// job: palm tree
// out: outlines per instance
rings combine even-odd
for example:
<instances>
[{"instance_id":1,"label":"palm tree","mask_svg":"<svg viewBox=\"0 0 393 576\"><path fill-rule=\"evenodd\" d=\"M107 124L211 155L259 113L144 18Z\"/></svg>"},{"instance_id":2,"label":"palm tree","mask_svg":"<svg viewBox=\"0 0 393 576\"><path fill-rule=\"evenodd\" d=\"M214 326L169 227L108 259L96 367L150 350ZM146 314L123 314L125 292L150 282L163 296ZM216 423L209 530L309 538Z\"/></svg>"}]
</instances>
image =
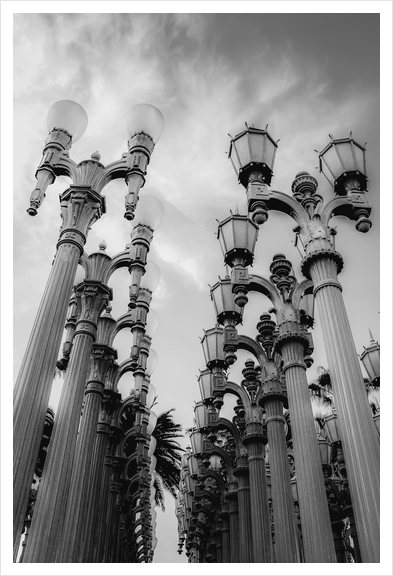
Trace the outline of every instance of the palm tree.
<instances>
[{"instance_id":1,"label":"palm tree","mask_svg":"<svg viewBox=\"0 0 393 576\"><path fill-rule=\"evenodd\" d=\"M314 419L318 425L319 430L323 428L324 422L324 417L331 412L335 404L330 374L328 370L320 366L317 370L318 374L317 379L309 384L309 389L313 407ZM379 407L379 386L364 377L364 383L371 409L374 415Z\"/></svg>"},{"instance_id":2,"label":"palm tree","mask_svg":"<svg viewBox=\"0 0 393 576\"><path fill-rule=\"evenodd\" d=\"M157 418L156 426L152 434L157 442L154 455L157 459L155 473L155 479L154 486L156 490L155 497L156 504L165 510L164 503L164 488L175 498L176 498L180 481L181 459L181 452L185 452L174 438L185 437L181 433L181 425L174 422L172 413L175 409L173 408L160 414Z\"/></svg>"}]
</instances>

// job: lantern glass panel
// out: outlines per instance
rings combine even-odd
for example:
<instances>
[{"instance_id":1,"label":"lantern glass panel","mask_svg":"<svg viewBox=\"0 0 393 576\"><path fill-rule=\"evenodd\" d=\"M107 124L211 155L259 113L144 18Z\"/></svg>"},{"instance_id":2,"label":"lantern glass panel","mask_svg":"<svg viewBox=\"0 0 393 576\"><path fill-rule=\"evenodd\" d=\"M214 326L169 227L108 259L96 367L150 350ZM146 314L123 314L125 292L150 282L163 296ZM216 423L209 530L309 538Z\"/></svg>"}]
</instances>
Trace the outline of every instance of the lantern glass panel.
<instances>
[{"instance_id":1,"label":"lantern glass panel","mask_svg":"<svg viewBox=\"0 0 393 576\"><path fill-rule=\"evenodd\" d=\"M329 465L330 463L330 446L327 441L323 438L319 438L318 443L320 453L321 461L323 465Z\"/></svg>"},{"instance_id":2,"label":"lantern glass panel","mask_svg":"<svg viewBox=\"0 0 393 576\"><path fill-rule=\"evenodd\" d=\"M274 165L276 152L277 148L277 144L272 141L268 136L265 137L266 147L266 153L264 162L266 163L266 164L271 170L273 172Z\"/></svg>"},{"instance_id":3,"label":"lantern glass panel","mask_svg":"<svg viewBox=\"0 0 393 576\"><path fill-rule=\"evenodd\" d=\"M250 144L249 139L249 134L247 130L239 137L234 140L233 144L235 148L238 156L240 163L240 168L246 166L251 160Z\"/></svg>"},{"instance_id":4,"label":"lantern glass panel","mask_svg":"<svg viewBox=\"0 0 393 576\"><path fill-rule=\"evenodd\" d=\"M380 377L380 348L378 344L376 344L365 349L361 356L361 361L365 369L370 380Z\"/></svg>"},{"instance_id":5,"label":"lantern glass panel","mask_svg":"<svg viewBox=\"0 0 393 576\"><path fill-rule=\"evenodd\" d=\"M322 167L322 171L327 177L329 181L333 184L332 179L337 180L340 175L345 171L336 150L335 146L332 143L329 148L321 155L321 160L323 160Z\"/></svg>"},{"instance_id":6,"label":"lantern glass panel","mask_svg":"<svg viewBox=\"0 0 393 576\"><path fill-rule=\"evenodd\" d=\"M200 392L202 400L207 400L213 396L213 387L212 374L210 370L203 370L200 374L198 381L199 381Z\"/></svg>"},{"instance_id":7,"label":"lantern glass panel","mask_svg":"<svg viewBox=\"0 0 393 576\"><path fill-rule=\"evenodd\" d=\"M222 249L224 254L235 248L234 229L232 223L232 218L227 219L220 223L219 230L219 238Z\"/></svg>"},{"instance_id":8,"label":"lantern glass panel","mask_svg":"<svg viewBox=\"0 0 393 576\"><path fill-rule=\"evenodd\" d=\"M192 492L191 479L189 474L186 474L185 479L186 488L189 493L191 493Z\"/></svg>"},{"instance_id":9,"label":"lantern glass panel","mask_svg":"<svg viewBox=\"0 0 393 576\"><path fill-rule=\"evenodd\" d=\"M191 476L197 476L198 474L199 467L197 458L193 455L191 455L189 461L189 467Z\"/></svg>"},{"instance_id":10,"label":"lantern glass panel","mask_svg":"<svg viewBox=\"0 0 393 576\"><path fill-rule=\"evenodd\" d=\"M197 427L200 429L205 429L208 425L208 420L207 409L203 403L201 402L197 402L194 409Z\"/></svg>"},{"instance_id":11,"label":"lantern glass panel","mask_svg":"<svg viewBox=\"0 0 393 576\"><path fill-rule=\"evenodd\" d=\"M214 285L211 290L211 296L213 303L215 311L216 316L222 313L225 309L224 297L223 280Z\"/></svg>"},{"instance_id":12,"label":"lantern glass panel","mask_svg":"<svg viewBox=\"0 0 393 576\"><path fill-rule=\"evenodd\" d=\"M203 443L202 434L196 431L194 431L190 436L190 440L192 448L194 454L201 454L202 452L202 445Z\"/></svg>"},{"instance_id":13,"label":"lantern glass panel","mask_svg":"<svg viewBox=\"0 0 393 576\"><path fill-rule=\"evenodd\" d=\"M343 166L344 164L344 171L354 171L357 169L354 156L352 150L351 141L343 141L336 144L338 155L339 153Z\"/></svg>"},{"instance_id":14,"label":"lantern glass panel","mask_svg":"<svg viewBox=\"0 0 393 576\"><path fill-rule=\"evenodd\" d=\"M223 350L224 340L224 336L223 329L217 327L213 329L206 332L202 340L202 346L205 358L206 364L215 360L224 360L225 355Z\"/></svg>"},{"instance_id":15,"label":"lantern glass panel","mask_svg":"<svg viewBox=\"0 0 393 576\"><path fill-rule=\"evenodd\" d=\"M255 162L262 162L267 164L266 155L266 142L268 139L265 133L259 132L255 133L250 131L249 138L251 153L250 161Z\"/></svg>"},{"instance_id":16,"label":"lantern glass panel","mask_svg":"<svg viewBox=\"0 0 393 576\"><path fill-rule=\"evenodd\" d=\"M365 153L364 149L363 149L354 142L354 151L356 159L357 169L358 170L365 175L366 175L365 157Z\"/></svg>"},{"instance_id":17,"label":"lantern glass panel","mask_svg":"<svg viewBox=\"0 0 393 576\"><path fill-rule=\"evenodd\" d=\"M337 414L333 413L325 417L324 429L326 432L329 441L332 445L332 443L340 441L340 436L338 428Z\"/></svg>"}]
</instances>

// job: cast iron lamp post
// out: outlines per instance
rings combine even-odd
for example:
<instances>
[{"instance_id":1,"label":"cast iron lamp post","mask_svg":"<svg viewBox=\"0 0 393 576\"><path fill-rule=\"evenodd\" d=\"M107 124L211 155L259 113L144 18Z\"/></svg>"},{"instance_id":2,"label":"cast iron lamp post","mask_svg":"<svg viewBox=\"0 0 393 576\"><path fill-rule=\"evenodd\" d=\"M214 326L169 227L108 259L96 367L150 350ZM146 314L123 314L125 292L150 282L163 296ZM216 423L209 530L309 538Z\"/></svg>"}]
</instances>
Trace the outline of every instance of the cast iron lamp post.
<instances>
[{"instance_id":1,"label":"cast iron lamp post","mask_svg":"<svg viewBox=\"0 0 393 576\"><path fill-rule=\"evenodd\" d=\"M132 220L138 200L140 187L144 185L147 163L163 129L162 114L155 108L148 105L140 105L130 113L128 128L128 152L119 160L105 167L99 162L100 154L93 153L91 159L76 163L68 157L72 142L82 136L87 124L87 116L82 107L71 101L60 101L52 106L48 113L47 126L49 133L44 150L43 158L36 173L37 185L31 195L28 213L34 217L43 200L47 187L60 175L71 177L72 185L60 196L62 221L56 255L16 383L14 393L14 549L17 550L31 481L41 436L66 313L79 260L84 258L83 250L89 228L105 211L105 199L101 194L104 187L113 179L124 178L128 186L125 218ZM147 124L142 126L142 114L147 113ZM93 286L84 288L85 292L93 290Z\"/></svg>"},{"instance_id":2,"label":"cast iron lamp post","mask_svg":"<svg viewBox=\"0 0 393 576\"><path fill-rule=\"evenodd\" d=\"M273 170L273 155L266 152L273 141L265 130L255 135L250 128L232 139L229 156L246 191L250 218L258 225L267 221L269 210L277 210L291 216L296 222L295 232L304 248L302 272L313 284L313 291L317 304L336 404L341 426L343 448L346 460L363 562L379 562L379 442L366 397L358 392L363 386L363 379L342 295L342 289L337 277L343 266L343 259L335 249L335 230L329 227L329 221L334 216L342 215L356 222L355 227L359 232L367 232L371 226L369 216L371 209L366 192L365 149L352 138L333 139L319 155L321 172L333 183L335 197L327 202L317 194L317 180L305 172L298 173L292 185L293 196L269 188L269 178ZM234 259L232 277L235 291L239 293L238 305L245 299L250 281L247 269L250 258L250 248L245 254L244 264ZM256 136L259 138L259 156L254 152Z\"/></svg>"}]
</instances>

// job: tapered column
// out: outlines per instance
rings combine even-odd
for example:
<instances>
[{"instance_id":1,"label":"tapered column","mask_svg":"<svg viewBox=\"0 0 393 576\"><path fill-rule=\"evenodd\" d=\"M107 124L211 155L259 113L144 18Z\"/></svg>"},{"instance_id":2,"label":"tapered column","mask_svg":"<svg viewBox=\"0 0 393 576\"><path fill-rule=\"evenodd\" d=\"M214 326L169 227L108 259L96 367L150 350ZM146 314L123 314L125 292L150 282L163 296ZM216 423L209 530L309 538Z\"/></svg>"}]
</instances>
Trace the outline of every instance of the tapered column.
<instances>
[{"instance_id":1,"label":"tapered column","mask_svg":"<svg viewBox=\"0 0 393 576\"><path fill-rule=\"evenodd\" d=\"M91 189L72 187L61 195L61 205L63 224L57 246L57 251L48 281L36 318L14 389L14 549L18 547L31 484L40 443L48 404L67 311L79 259L86 241L87 231L94 221L98 219L105 210L105 199Z\"/></svg>"},{"instance_id":2,"label":"tapered column","mask_svg":"<svg viewBox=\"0 0 393 576\"><path fill-rule=\"evenodd\" d=\"M265 469L265 446L267 439L263 432L261 423L257 422L252 422L247 425L246 432L243 442L247 447L248 455L249 477L251 508L251 519L253 560L248 560L257 563L268 563L272 561L272 547L270 529L269 509Z\"/></svg>"},{"instance_id":3,"label":"tapered column","mask_svg":"<svg viewBox=\"0 0 393 576\"><path fill-rule=\"evenodd\" d=\"M380 504L380 480L379 439L368 402L361 371L342 295L342 289L337 279L337 274L342 266L341 256L336 252L325 250L313 250L314 239L308 247L308 255L302 264L304 273L310 276L314 284L314 293L322 329L334 396L351 494L362 559L364 563L379 562L380 530L379 508Z\"/></svg>"},{"instance_id":4,"label":"tapered column","mask_svg":"<svg viewBox=\"0 0 393 576\"><path fill-rule=\"evenodd\" d=\"M119 395L111 390L104 390L103 404L104 408L101 413L101 418L98 424L93 453L89 489L89 498L87 509L86 530L83 545L82 558L82 562L101 562L104 546L104 541L106 529L106 513L108 504L110 480L112 471L113 457L106 456L109 445L110 426L108 421L113 411L119 400ZM115 440L112 444L116 444L117 435L112 434L112 439Z\"/></svg>"},{"instance_id":5,"label":"tapered column","mask_svg":"<svg viewBox=\"0 0 393 576\"><path fill-rule=\"evenodd\" d=\"M299 554L297 539L298 537L290 479L290 475L285 438L285 420L283 416L283 401L273 393L273 395L266 394L263 400L267 418L266 422L269 447L269 459L275 533L275 562L280 563L295 563L301 561Z\"/></svg>"},{"instance_id":6,"label":"tapered column","mask_svg":"<svg viewBox=\"0 0 393 576\"><path fill-rule=\"evenodd\" d=\"M239 537L239 562L248 563L253 562L252 538L251 521L250 487L249 484L249 471L246 456L242 456L237 459L237 465L234 471L234 475L238 478L238 491L237 489L238 498Z\"/></svg>"},{"instance_id":7,"label":"tapered column","mask_svg":"<svg viewBox=\"0 0 393 576\"><path fill-rule=\"evenodd\" d=\"M222 523L221 521L216 523L214 535L215 536L216 548L216 563L222 563L223 561L223 553L222 532Z\"/></svg>"},{"instance_id":8,"label":"tapered column","mask_svg":"<svg viewBox=\"0 0 393 576\"><path fill-rule=\"evenodd\" d=\"M318 446L306 374L306 366L303 360L304 348L308 346L308 339L302 335L300 325L295 321L284 321L279 326L280 335L276 341L276 346L283 358L284 364L283 369L285 373L294 449L298 487L300 511L305 559L307 563L315 562L322 563L336 562L336 557L325 490ZM283 315L292 319L295 315L289 305Z\"/></svg>"},{"instance_id":9,"label":"tapered column","mask_svg":"<svg viewBox=\"0 0 393 576\"><path fill-rule=\"evenodd\" d=\"M228 512L229 514L230 540L230 563L239 563L239 520L238 507L237 482L231 482L228 487L228 492L225 498L228 500L229 506Z\"/></svg>"},{"instance_id":10,"label":"tapered column","mask_svg":"<svg viewBox=\"0 0 393 576\"><path fill-rule=\"evenodd\" d=\"M222 524L222 528L221 532L222 536L222 562L227 563L231 562L230 553L231 552L230 547L230 533L229 522L228 503L223 503L221 512L220 516Z\"/></svg>"},{"instance_id":11,"label":"tapered column","mask_svg":"<svg viewBox=\"0 0 393 576\"><path fill-rule=\"evenodd\" d=\"M116 457L114 463L110 484L108 505L106 521L106 529L104 545L103 563L113 562L113 552L116 548L116 543L118 524L118 513L116 509L118 496L120 485L120 481L119 476L123 465L122 459Z\"/></svg>"},{"instance_id":12,"label":"tapered column","mask_svg":"<svg viewBox=\"0 0 393 576\"><path fill-rule=\"evenodd\" d=\"M92 353L90 377L86 387L84 407L77 440L70 484L69 494L64 521L63 534L57 555L58 562L81 562L83 546L86 530L92 528L87 526L87 516L91 477L93 452L99 415L104 388L103 382L107 370L114 357L114 349L101 344L95 344Z\"/></svg>"},{"instance_id":13,"label":"tapered column","mask_svg":"<svg viewBox=\"0 0 393 576\"><path fill-rule=\"evenodd\" d=\"M41 488L38 495L28 544L26 550L25 562L56 562L56 555L59 546L68 497L78 431L79 426L88 365L95 333L98 316L110 296L110 290L105 286L97 282L85 281L78 286L81 305L81 316L76 327L73 347L56 417L47 460L43 473Z\"/></svg>"}]
</instances>

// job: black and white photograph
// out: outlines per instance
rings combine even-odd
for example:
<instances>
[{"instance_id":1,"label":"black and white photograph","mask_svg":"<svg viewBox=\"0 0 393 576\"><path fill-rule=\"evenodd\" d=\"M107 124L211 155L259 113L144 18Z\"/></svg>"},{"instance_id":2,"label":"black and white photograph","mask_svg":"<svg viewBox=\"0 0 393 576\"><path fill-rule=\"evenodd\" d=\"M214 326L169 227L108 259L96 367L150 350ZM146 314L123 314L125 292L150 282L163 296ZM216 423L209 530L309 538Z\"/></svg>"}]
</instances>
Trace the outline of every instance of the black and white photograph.
<instances>
[{"instance_id":1,"label":"black and white photograph","mask_svg":"<svg viewBox=\"0 0 393 576\"><path fill-rule=\"evenodd\" d=\"M391 417L392 399L390 382L380 388L381 366L391 375L391 216L391 68L391 2L60 2L2 2L2 392L2 500L2 574L74 574L68 563L84 563L83 574L132 574L139 563L138 574L333 574L391 574ZM226 564L208 569L180 565L201 563ZM13 404L13 442L9 438Z\"/></svg>"}]
</instances>

